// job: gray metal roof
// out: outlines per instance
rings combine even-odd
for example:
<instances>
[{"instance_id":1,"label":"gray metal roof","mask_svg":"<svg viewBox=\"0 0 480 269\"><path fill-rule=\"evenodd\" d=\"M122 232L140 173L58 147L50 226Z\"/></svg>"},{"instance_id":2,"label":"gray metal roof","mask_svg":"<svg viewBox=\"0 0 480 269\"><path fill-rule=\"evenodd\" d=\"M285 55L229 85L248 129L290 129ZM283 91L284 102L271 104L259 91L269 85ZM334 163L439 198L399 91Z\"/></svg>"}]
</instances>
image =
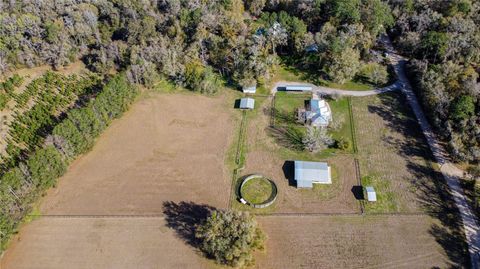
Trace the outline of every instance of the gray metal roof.
<instances>
[{"instance_id":1,"label":"gray metal roof","mask_svg":"<svg viewBox=\"0 0 480 269\"><path fill-rule=\"evenodd\" d=\"M285 87L286 91L312 91L312 86L304 85L286 85Z\"/></svg>"},{"instance_id":2,"label":"gray metal roof","mask_svg":"<svg viewBox=\"0 0 480 269\"><path fill-rule=\"evenodd\" d=\"M295 161L295 180L298 182L306 181L313 182L318 182L327 183L331 181L328 164L324 162L317 162L299 161Z\"/></svg>"},{"instance_id":3,"label":"gray metal roof","mask_svg":"<svg viewBox=\"0 0 480 269\"><path fill-rule=\"evenodd\" d=\"M254 107L255 100L252 98L242 98L240 101L240 108L243 109L253 109Z\"/></svg>"},{"instance_id":4,"label":"gray metal roof","mask_svg":"<svg viewBox=\"0 0 480 269\"><path fill-rule=\"evenodd\" d=\"M297 181L297 188L312 188L313 186L313 185L312 181Z\"/></svg>"}]
</instances>

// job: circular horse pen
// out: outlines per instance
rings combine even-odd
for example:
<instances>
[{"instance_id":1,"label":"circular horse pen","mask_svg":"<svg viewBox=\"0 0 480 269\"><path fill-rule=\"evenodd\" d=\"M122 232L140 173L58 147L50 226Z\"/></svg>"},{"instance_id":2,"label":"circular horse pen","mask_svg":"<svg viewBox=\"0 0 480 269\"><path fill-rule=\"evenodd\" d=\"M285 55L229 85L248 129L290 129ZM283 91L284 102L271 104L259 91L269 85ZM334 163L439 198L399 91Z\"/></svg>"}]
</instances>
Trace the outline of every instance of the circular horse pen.
<instances>
[{"instance_id":1,"label":"circular horse pen","mask_svg":"<svg viewBox=\"0 0 480 269\"><path fill-rule=\"evenodd\" d=\"M254 208L264 208L270 206L276 200L277 194L277 187L275 183L271 180L261 175L257 174L253 174L246 177L241 183L239 192L240 196L240 202L248 205Z\"/></svg>"}]
</instances>

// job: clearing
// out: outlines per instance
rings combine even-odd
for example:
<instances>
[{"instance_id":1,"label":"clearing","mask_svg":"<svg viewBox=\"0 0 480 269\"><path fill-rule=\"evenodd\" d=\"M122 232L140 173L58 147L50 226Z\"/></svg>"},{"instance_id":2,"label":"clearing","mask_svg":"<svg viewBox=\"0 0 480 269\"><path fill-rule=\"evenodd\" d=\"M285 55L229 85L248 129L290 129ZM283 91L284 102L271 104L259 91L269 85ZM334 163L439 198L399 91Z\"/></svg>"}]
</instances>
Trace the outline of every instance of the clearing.
<instances>
[{"instance_id":1,"label":"clearing","mask_svg":"<svg viewBox=\"0 0 480 269\"><path fill-rule=\"evenodd\" d=\"M448 228L442 226L440 222L427 216L331 216L326 217L272 216L259 217L259 223L268 235L266 248L268 253L256 255L256 268L402 268L460 268L469 263L459 247L455 244L454 239L447 235Z\"/></svg>"},{"instance_id":2,"label":"clearing","mask_svg":"<svg viewBox=\"0 0 480 269\"><path fill-rule=\"evenodd\" d=\"M227 106L230 101L225 95L213 98L190 94L155 94L151 97L138 101L120 120L115 122L103 133L92 151L76 160L70 167L68 173L60 179L57 188L51 189L41 205L41 213L47 214L91 215L96 214L156 214L162 212L162 203L166 201L180 201L187 200L222 208L227 207L228 195L217 195L230 191L230 174L224 167L225 154L232 139L233 130L231 116Z\"/></svg>"},{"instance_id":3,"label":"clearing","mask_svg":"<svg viewBox=\"0 0 480 269\"><path fill-rule=\"evenodd\" d=\"M431 153L415 118L403 95L399 93L387 93L379 95L352 99L352 106L357 138L359 158L363 185L375 186L378 202L366 204L366 211L370 213L393 212L412 212L441 211L442 204L446 203L445 184L442 178L432 165Z\"/></svg>"}]
</instances>

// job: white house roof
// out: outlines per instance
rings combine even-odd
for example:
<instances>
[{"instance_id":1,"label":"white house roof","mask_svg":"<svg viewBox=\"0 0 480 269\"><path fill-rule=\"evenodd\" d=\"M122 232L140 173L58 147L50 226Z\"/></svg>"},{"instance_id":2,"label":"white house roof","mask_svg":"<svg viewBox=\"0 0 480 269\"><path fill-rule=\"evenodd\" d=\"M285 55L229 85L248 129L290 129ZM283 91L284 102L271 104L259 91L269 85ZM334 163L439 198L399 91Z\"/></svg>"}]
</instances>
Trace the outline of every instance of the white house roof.
<instances>
[{"instance_id":1,"label":"white house roof","mask_svg":"<svg viewBox=\"0 0 480 269\"><path fill-rule=\"evenodd\" d=\"M255 100L252 98L242 98L240 101L240 108L243 109L253 109L254 107Z\"/></svg>"},{"instance_id":2,"label":"white house roof","mask_svg":"<svg viewBox=\"0 0 480 269\"><path fill-rule=\"evenodd\" d=\"M327 163L323 162L295 161L295 179L297 182L297 187L311 187L313 183L331 183L331 178L330 169Z\"/></svg>"},{"instance_id":3,"label":"white house roof","mask_svg":"<svg viewBox=\"0 0 480 269\"><path fill-rule=\"evenodd\" d=\"M331 112L329 107L325 100L321 99L311 99L310 102L310 110L307 116L311 121L312 125L317 126L324 126L328 125L331 120Z\"/></svg>"}]
</instances>

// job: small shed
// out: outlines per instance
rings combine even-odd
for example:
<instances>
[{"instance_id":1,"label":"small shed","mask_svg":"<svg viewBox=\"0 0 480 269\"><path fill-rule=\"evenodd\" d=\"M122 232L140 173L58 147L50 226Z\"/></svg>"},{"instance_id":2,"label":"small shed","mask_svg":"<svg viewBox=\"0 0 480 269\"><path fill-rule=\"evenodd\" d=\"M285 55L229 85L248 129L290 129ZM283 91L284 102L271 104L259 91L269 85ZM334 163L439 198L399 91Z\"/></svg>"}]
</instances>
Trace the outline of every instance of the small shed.
<instances>
[{"instance_id":1,"label":"small shed","mask_svg":"<svg viewBox=\"0 0 480 269\"><path fill-rule=\"evenodd\" d=\"M377 201L376 194L376 193L373 187L369 186L366 187L367 197L367 201L372 202L373 202Z\"/></svg>"},{"instance_id":2,"label":"small shed","mask_svg":"<svg viewBox=\"0 0 480 269\"><path fill-rule=\"evenodd\" d=\"M321 162L296 161L294 161L294 174L295 172L294 178L297 183L297 188L312 188L314 183L321 184L332 184L331 177L331 169L326 162Z\"/></svg>"},{"instance_id":3,"label":"small shed","mask_svg":"<svg viewBox=\"0 0 480 269\"><path fill-rule=\"evenodd\" d=\"M240 109L254 109L254 105L255 101L253 98L242 98L240 101Z\"/></svg>"},{"instance_id":4,"label":"small shed","mask_svg":"<svg viewBox=\"0 0 480 269\"><path fill-rule=\"evenodd\" d=\"M243 87L242 90L245 94L246 93L255 94L256 92L256 86L254 85L253 86Z\"/></svg>"},{"instance_id":5,"label":"small shed","mask_svg":"<svg viewBox=\"0 0 480 269\"><path fill-rule=\"evenodd\" d=\"M311 92L312 90L312 86L304 85L288 85L284 86L284 87L286 91L304 92Z\"/></svg>"}]
</instances>

